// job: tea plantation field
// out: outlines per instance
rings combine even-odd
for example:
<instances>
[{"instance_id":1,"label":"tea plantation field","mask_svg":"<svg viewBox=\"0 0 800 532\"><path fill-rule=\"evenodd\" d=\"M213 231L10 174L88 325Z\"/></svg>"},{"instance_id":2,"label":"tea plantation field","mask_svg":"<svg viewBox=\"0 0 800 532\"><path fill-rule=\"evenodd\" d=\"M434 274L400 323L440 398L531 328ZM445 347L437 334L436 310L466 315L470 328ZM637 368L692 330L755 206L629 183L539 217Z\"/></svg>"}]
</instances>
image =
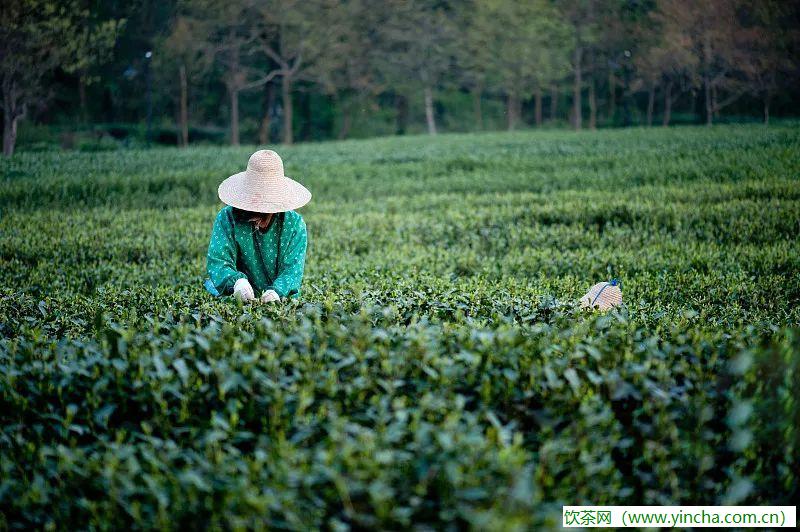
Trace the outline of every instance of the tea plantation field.
<instances>
[{"instance_id":1,"label":"tea plantation field","mask_svg":"<svg viewBox=\"0 0 800 532\"><path fill-rule=\"evenodd\" d=\"M243 168L255 147L79 153L21 153L0 164L0 529L351 529L383 528L524 530L557 526L563 504L786 504L797 501L800 440L800 126L791 124L587 132L525 132L397 138L279 147L289 175L308 186L315 198L301 210L309 230L308 262L300 300L271 307L214 299L203 290L207 241L219 204L215 191L220 180ZM594 282L620 278L626 305L611 313L581 311L574 303Z\"/></svg>"}]
</instances>

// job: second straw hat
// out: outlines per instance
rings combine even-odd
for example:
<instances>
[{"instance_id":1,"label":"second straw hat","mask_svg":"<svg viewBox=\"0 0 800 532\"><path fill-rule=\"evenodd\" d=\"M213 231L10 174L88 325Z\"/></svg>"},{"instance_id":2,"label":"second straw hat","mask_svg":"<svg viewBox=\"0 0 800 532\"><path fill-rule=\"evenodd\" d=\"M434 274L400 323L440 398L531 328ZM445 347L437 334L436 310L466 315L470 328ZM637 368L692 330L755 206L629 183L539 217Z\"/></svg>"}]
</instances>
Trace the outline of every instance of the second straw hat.
<instances>
[{"instance_id":1,"label":"second straw hat","mask_svg":"<svg viewBox=\"0 0 800 532\"><path fill-rule=\"evenodd\" d=\"M619 283L615 278L610 281L598 283L592 286L588 292L581 298L580 303L582 308L597 308L600 310L607 310L622 304L622 294Z\"/></svg>"}]
</instances>

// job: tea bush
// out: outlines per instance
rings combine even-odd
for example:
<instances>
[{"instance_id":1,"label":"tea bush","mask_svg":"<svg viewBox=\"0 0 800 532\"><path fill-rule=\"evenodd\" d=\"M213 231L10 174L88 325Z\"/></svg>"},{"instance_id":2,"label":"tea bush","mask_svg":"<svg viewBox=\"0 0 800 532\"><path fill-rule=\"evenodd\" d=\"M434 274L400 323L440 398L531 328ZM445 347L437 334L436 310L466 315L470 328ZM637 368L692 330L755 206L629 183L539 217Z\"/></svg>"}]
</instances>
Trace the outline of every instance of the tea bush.
<instances>
[{"instance_id":1,"label":"tea bush","mask_svg":"<svg viewBox=\"0 0 800 532\"><path fill-rule=\"evenodd\" d=\"M302 211L309 229L309 250L302 299L270 307L213 299L201 289L207 240L216 209L219 180L243 167L253 147L80 153L23 153L1 163L0 273L0 524L1 528L322 529L374 528L527 529L557 526L563 504L785 504L798 498L800 398L800 130L789 124L777 127L743 126L590 132L527 132L396 138L281 147L288 174L306 184L315 197ZM574 303L590 285L613 276L621 279L626 305L608 314L581 311Z\"/></svg>"}]
</instances>

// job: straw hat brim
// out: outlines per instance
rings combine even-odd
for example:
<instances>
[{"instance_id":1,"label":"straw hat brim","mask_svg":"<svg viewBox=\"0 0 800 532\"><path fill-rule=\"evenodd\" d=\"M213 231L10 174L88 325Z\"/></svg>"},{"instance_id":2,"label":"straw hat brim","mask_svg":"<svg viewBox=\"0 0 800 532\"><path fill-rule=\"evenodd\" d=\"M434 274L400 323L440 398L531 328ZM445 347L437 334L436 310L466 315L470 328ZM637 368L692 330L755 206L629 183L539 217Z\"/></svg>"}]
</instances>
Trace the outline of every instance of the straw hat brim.
<instances>
[{"instance_id":1,"label":"straw hat brim","mask_svg":"<svg viewBox=\"0 0 800 532\"><path fill-rule=\"evenodd\" d=\"M274 185L266 189L254 190L252 185L248 181L248 172L244 171L233 175L224 180L218 187L218 196L222 202L233 207L253 212L268 213L283 212L299 208L307 204L311 198L311 192L297 181L285 176L275 181Z\"/></svg>"}]
</instances>

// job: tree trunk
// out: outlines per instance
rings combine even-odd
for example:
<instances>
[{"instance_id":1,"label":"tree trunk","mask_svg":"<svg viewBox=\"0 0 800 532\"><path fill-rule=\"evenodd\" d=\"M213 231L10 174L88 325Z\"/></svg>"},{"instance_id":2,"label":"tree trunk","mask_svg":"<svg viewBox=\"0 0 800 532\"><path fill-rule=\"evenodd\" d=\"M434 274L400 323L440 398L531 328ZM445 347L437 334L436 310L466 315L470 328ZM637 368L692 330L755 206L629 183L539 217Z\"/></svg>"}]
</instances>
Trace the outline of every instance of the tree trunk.
<instances>
[{"instance_id":1,"label":"tree trunk","mask_svg":"<svg viewBox=\"0 0 800 532\"><path fill-rule=\"evenodd\" d=\"M613 125L614 120L615 116L616 98L616 94L615 79L613 71L609 71L609 76L608 80L609 88L608 115L609 122Z\"/></svg>"},{"instance_id":2,"label":"tree trunk","mask_svg":"<svg viewBox=\"0 0 800 532\"><path fill-rule=\"evenodd\" d=\"M86 90L85 73L82 69L79 73L78 81L79 95L80 108L81 114L81 119L83 124L88 124L88 108Z\"/></svg>"},{"instance_id":3,"label":"tree trunk","mask_svg":"<svg viewBox=\"0 0 800 532\"><path fill-rule=\"evenodd\" d=\"M574 75L573 98L573 123L575 130L580 130L582 126L582 106L581 97L582 75L581 59L582 57L582 49L580 45L575 47L574 58Z\"/></svg>"},{"instance_id":4,"label":"tree trunk","mask_svg":"<svg viewBox=\"0 0 800 532\"><path fill-rule=\"evenodd\" d=\"M431 88L427 85L424 89L424 96L425 112L428 131L429 135L436 135L437 132L436 127L433 104L433 96Z\"/></svg>"},{"instance_id":5,"label":"tree trunk","mask_svg":"<svg viewBox=\"0 0 800 532\"><path fill-rule=\"evenodd\" d=\"M269 82L265 84L265 96L262 120L259 129L259 144L266 145L270 143L270 134L272 111L274 107L275 96L274 85Z\"/></svg>"},{"instance_id":6,"label":"tree trunk","mask_svg":"<svg viewBox=\"0 0 800 532\"><path fill-rule=\"evenodd\" d=\"M338 140L343 140L347 138L352 122L352 110L350 105L345 104L342 108L342 123L337 136Z\"/></svg>"},{"instance_id":7,"label":"tree trunk","mask_svg":"<svg viewBox=\"0 0 800 532\"><path fill-rule=\"evenodd\" d=\"M180 127L181 135L179 145L183 147L188 146L189 141L188 118L188 85L186 69L185 65L181 64L179 68L180 86Z\"/></svg>"},{"instance_id":8,"label":"tree trunk","mask_svg":"<svg viewBox=\"0 0 800 532\"><path fill-rule=\"evenodd\" d=\"M647 128L652 126L654 110L655 96L655 83L650 83L648 90L648 99L646 121L647 119Z\"/></svg>"},{"instance_id":9,"label":"tree trunk","mask_svg":"<svg viewBox=\"0 0 800 532\"><path fill-rule=\"evenodd\" d=\"M10 157L14 152L17 134L17 120L18 120L13 111L6 108L4 112L3 150L3 156Z\"/></svg>"},{"instance_id":10,"label":"tree trunk","mask_svg":"<svg viewBox=\"0 0 800 532\"><path fill-rule=\"evenodd\" d=\"M284 110L283 123L284 127L283 142L286 144L293 144L293 106L291 90L292 92L292 81L291 77L287 75L282 75L282 97Z\"/></svg>"},{"instance_id":11,"label":"tree trunk","mask_svg":"<svg viewBox=\"0 0 800 532\"><path fill-rule=\"evenodd\" d=\"M557 116L558 94L557 84L551 84L550 105L550 122L555 121Z\"/></svg>"},{"instance_id":12,"label":"tree trunk","mask_svg":"<svg viewBox=\"0 0 800 532\"><path fill-rule=\"evenodd\" d=\"M239 89L231 87L229 90L230 95L231 117L230 116L231 123L230 127L231 131L230 133L231 137L231 145L236 146L240 145L239 132L239 100L238 102Z\"/></svg>"},{"instance_id":13,"label":"tree trunk","mask_svg":"<svg viewBox=\"0 0 800 532\"><path fill-rule=\"evenodd\" d=\"M271 122L271 118L268 110L263 114L259 128L259 145L265 145L269 144L269 133Z\"/></svg>"},{"instance_id":14,"label":"tree trunk","mask_svg":"<svg viewBox=\"0 0 800 532\"><path fill-rule=\"evenodd\" d=\"M702 65L705 107L706 113L706 125L711 126L713 122L713 107L711 97L710 76L709 76L711 61L711 42L709 32L703 32Z\"/></svg>"},{"instance_id":15,"label":"tree trunk","mask_svg":"<svg viewBox=\"0 0 800 532\"><path fill-rule=\"evenodd\" d=\"M541 127L543 122L542 109L542 92L541 87L537 86L534 92L535 112L535 123L537 127Z\"/></svg>"},{"instance_id":16,"label":"tree trunk","mask_svg":"<svg viewBox=\"0 0 800 532\"><path fill-rule=\"evenodd\" d=\"M769 125L770 115L770 106L771 94L767 91L764 98L763 103L763 107L764 125Z\"/></svg>"},{"instance_id":17,"label":"tree trunk","mask_svg":"<svg viewBox=\"0 0 800 532\"><path fill-rule=\"evenodd\" d=\"M345 90L341 96L339 91L335 91L332 93L333 107L338 110L341 116L341 122L335 137L339 140L343 140L348 136L352 121L352 113L353 107L351 100Z\"/></svg>"},{"instance_id":18,"label":"tree trunk","mask_svg":"<svg viewBox=\"0 0 800 532\"><path fill-rule=\"evenodd\" d=\"M595 86L594 77L592 76L589 83L589 106L590 110L589 125L590 130L596 130L597 124L597 107Z\"/></svg>"},{"instance_id":19,"label":"tree trunk","mask_svg":"<svg viewBox=\"0 0 800 532\"><path fill-rule=\"evenodd\" d=\"M396 120L396 135L404 135L406 131L408 116L408 105L406 97L400 94L395 94Z\"/></svg>"},{"instance_id":20,"label":"tree trunk","mask_svg":"<svg viewBox=\"0 0 800 532\"><path fill-rule=\"evenodd\" d=\"M515 125L514 112L514 97L512 93L509 93L507 96L506 110L507 122L507 130L513 130Z\"/></svg>"},{"instance_id":21,"label":"tree trunk","mask_svg":"<svg viewBox=\"0 0 800 532\"><path fill-rule=\"evenodd\" d=\"M718 104L718 96L717 89L716 85L712 85L711 90L711 94L712 110L714 118L717 119L719 118L719 112L720 108Z\"/></svg>"},{"instance_id":22,"label":"tree trunk","mask_svg":"<svg viewBox=\"0 0 800 532\"><path fill-rule=\"evenodd\" d=\"M669 124L671 119L672 91L673 81L668 81L665 87L664 94L664 114L662 124L666 128Z\"/></svg>"},{"instance_id":23,"label":"tree trunk","mask_svg":"<svg viewBox=\"0 0 800 532\"><path fill-rule=\"evenodd\" d=\"M473 100L473 107L475 123L478 130L483 130L484 127L482 111L482 104L481 100L482 96L482 91L480 87L476 87L472 92Z\"/></svg>"},{"instance_id":24,"label":"tree trunk","mask_svg":"<svg viewBox=\"0 0 800 532\"><path fill-rule=\"evenodd\" d=\"M106 121L110 123L115 121L116 117L115 110L115 103L114 99L111 89L107 87L103 90L102 103L102 115Z\"/></svg>"},{"instance_id":25,"label":"tree trunk","mask_svg":"<svg viewBox=\"0 0 800 532\"><path fill-rule=\"evenodd\" d=\"M307 141L312 139L312 126L311 97L310 93L301 93L295 102L299 102L299 106L298 121L300 129L297 136L298 140L303 141Z\"/></svg>"},{"instance_id":26,"label":"tree trunk","mask_svg":"<svg viewBox=\"0 0 800 532\"><path fill-rule=\"evenodd\" d=\"M518 93L513 89L507 96L507 126L509 131L515 130L520 117L520 98Z\"/></svg>"}]
</instances>

